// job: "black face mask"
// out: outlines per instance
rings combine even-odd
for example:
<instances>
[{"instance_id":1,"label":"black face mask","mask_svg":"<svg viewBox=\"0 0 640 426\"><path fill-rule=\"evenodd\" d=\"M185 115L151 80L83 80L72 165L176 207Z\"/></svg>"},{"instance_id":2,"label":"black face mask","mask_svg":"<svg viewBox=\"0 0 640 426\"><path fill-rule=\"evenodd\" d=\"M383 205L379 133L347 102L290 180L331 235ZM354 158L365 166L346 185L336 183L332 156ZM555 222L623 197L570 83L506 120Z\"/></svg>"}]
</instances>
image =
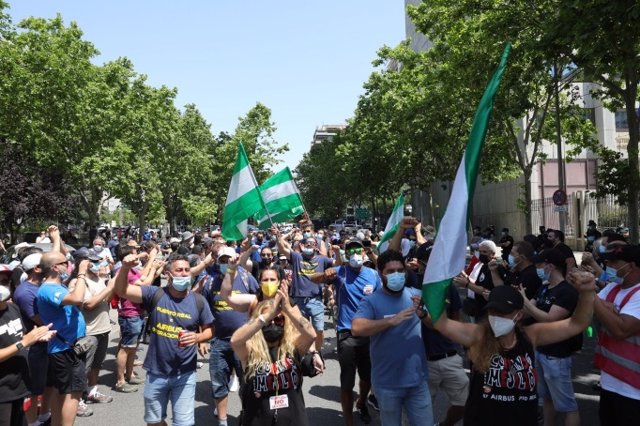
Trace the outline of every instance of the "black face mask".
<instances>
[{"instance_id":1,"label":"black face mask","mask_svg":"<svg viewBox=\"0 0 640 426\"><path fill-rule=\"evenodd\" d=\"M480 254L479 257L479 261L484 264L488 264L490 260L490 257L488 255L484 254Z\"/></svg>"},{"instance_id":2,"label":"black face mask","mask_svg":"<svg viewBox=\"0 0 640 426\"><path fill-rule=\"evenodd\" d=\"M273 323L269 325L262 328L262 332L266 342L271 343L275 342L282 338L283 332L284 332L284 328Z\"/></svg>"},{"instance_id":3,"label":"black face mask","mask_svg":"<svg viewBox=\"0 0 640 426\"><path fill-rule=\"evenodd\" d=\"M271 264L272 260L272 258L267 259L263 258L260 263L261 265L261 266L265 267Z\"/></svg>"}]
</instances>

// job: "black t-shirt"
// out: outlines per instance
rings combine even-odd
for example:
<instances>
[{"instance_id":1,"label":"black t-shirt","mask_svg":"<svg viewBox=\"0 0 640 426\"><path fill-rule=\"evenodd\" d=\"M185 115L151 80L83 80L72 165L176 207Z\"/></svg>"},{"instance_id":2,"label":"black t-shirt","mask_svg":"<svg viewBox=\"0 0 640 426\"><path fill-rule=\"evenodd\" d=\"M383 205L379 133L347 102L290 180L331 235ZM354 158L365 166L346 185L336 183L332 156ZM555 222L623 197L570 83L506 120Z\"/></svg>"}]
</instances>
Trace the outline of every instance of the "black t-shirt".
<instances>
[{"instance_id":1,"label":"black t-shirt","mask_svg":"<svg viewBox=\"0 0 640 426\"><path fill-rule=\"evenodd\" d=\"M575 261L575 257L571 248L565 244L561 242L554 246L553 248L561 252L564 258L566 259L571 258Z\"/></svg>"},{"instance_id":2,"label":"black t-shirt","mask_svg":"<svg viewBox=\"0 0 640 426\"><path fill-rule=\"evenodd\" d=\"M542 281L537 274L536 268L533 264L526 267L520 271L512 274L513 273L508 274L504 284L509 285L513 285L517 286L522 285L525 289L526 297L530 300L535 297L542 284Z\"/></svg>"},{"instance_id":3,"label":"black t-shirt","mask_svg":"<svg viewBox=\"0 0 640 426\"><path fill-rule=\"evenodd\" d=\"M484 264L481 268L476 281L475 284L482 287L487 290L491 291L494 287L491 271L487 264ZM476 293L474 300L478 307L482 312L482 317L484 314L484 308L487 303L487 301L483 295Z\"/></svg>"},{"instance_id":4,"label":"black t-shirt","mask_svg":"<svg viewBox=\"0 0 640 426\"><path fill-rule=\"evenodd\" d=\"M566 281L562 281L550 289L548 285L541 286L536 296L536 307L545 312L549 312L552 306L556 305L569 311L571 316L576 309L579 295L578 291L570 284ZM536 347L539 352L549 356L560 357L567 357L582 347L582 332L577 335L562 341L548 345Z\"/></svg>"},{"instance_id":5,"label":"black t-shirt","mask_svg":"<svg viewBox=\"0 0 640 426\"><path fill-rule=\"evenodd\" d=\"M309 425L302 393L302 375L300 367L299 357L295 355L267 364L262 365L252 372L241 391L241 395L243 410L242 424L248 426L267 426L278 425L305 426ZM270 406L270 398L276 396L276 388L278 396L287 395L288 407L272 410ZM271 358L275 360L275 354L271 352ZM273 421L277 415L277 422Z\"/></svg>"},{"instance_id":6,"label":"black t-shirt","mask_svg":"<svg viewBox=\"0 0 640 426\"><path fill-rule=\"evenodd\" d=\"M536 387L537 379L535 369L535 356L533 348L523 332L516 330L517 344L510 350L494 355L490 363L489 369L484 373L473 370L471 376L469 394L464 415L464 425L475 426L483 425L490 426L537 426L537 409L538 405Z\"/></svg>"},{"instance_id":7,"label":"black t-shirt","mask_svg":"<svg viewBox=\"0 0 640 426\"><path fill-rule=\"evenodd\" d=\"M0 403L10 402L23 398L29 394L28 387L30 385L28 365L26 355L27 351L23 349L16 355L0 363ZM0 311L0 348L5 348L15 344L22 340L24 328L18 306L12 303L7 303L8 307L5 311Z\"/></svg>"},{"instance_id":8,"label":"black t-shirt","mask_svg":"<svg viewBox=\"0 0 640 426\"><path fill-rule=\"evenodd\" d=\"M459 349L460 346L437 331L429 328L422 324L422 335L425 351L428 357L440 356ZM462 307L462 303L457 288L452 283L449 287L446 299L446 313L449 317L454 313L459 312Z\"/></svg>"}]
</instances>

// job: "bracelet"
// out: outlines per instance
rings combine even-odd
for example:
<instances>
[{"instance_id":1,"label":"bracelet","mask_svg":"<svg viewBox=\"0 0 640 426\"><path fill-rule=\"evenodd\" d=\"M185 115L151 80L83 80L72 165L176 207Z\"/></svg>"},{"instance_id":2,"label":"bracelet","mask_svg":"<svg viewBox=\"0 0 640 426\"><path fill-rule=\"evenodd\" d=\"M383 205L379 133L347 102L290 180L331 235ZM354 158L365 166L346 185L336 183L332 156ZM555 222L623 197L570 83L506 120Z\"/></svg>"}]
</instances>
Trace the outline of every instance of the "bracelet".
<instances>
[{"instance_id":1,"label":"bracelet","mask_svg":"<svg viewBox=\"0 0 640 426\"><path fill-rule=\"evenodd\" d=\"M262 326L266 325L266 321L261 313L257 318L257 320L261 322L264 325Z\"/></svg>"}]
</instances>

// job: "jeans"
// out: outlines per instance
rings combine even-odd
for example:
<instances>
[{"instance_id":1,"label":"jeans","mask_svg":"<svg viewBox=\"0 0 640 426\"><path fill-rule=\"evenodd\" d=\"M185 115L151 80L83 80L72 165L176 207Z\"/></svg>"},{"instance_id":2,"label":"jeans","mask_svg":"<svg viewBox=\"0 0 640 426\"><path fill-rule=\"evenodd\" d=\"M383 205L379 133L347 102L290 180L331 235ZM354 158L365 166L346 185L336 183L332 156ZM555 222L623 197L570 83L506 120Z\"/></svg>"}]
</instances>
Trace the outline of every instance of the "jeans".
<instances>
[{"instance_id":1,"label":"jeans","mask_svg":"<svg viewBox=\"0 0 640 426\"><path fill-rule=\"evenodd\" d=\"M536 365L538 380L538 397L541 399L548 399L552 400L555 410L564 413L578 411L578 407L573 388L572 379L572 356L561 358L555 357L536 352Z\"/></svg>"},{"instance_id":2,"label":"jeans","mask_svg":"<svg viewBox=\"0 0 640 426\"><path fill-rule=\"evenodd\" d=\"M375 385L375 394L379 404L381 424L384 426L394 426L402 424L402 408L406 411L410 426L434 425L432 404L427 382L426 381L415 387L399 388L386 388Z\"/></svg>"},{"instance_id":3,"label":"jeans","mask_svg":"<svg viewBox=\"0 0 640 426\"><path fill-rule=\"evenodd\" d=\"M196 384L196 371L186 373L167 376L162 376L147 372L147 378L144 389L144 402L145 406L144 421L148 423L158 423L165 419L167 415L167 406L170 399L172 407L173 426L192 426L195 424L194 407Z\"/></svg>"},{"instance_id":4,"label":"jeans","mask_svg":"<svg viewBox=\"0 0 640 426\"><path fill-rule=\"evenodd\" d=\"M235 370L238 380L242 383L243 377L242 366L232 349L229 340L215 338L211 341L210 350L209 369L212 388L212 395L214 399L220 399L226 397L229 393L229 382L232 370Z\"/></svg>"}]
</instances>

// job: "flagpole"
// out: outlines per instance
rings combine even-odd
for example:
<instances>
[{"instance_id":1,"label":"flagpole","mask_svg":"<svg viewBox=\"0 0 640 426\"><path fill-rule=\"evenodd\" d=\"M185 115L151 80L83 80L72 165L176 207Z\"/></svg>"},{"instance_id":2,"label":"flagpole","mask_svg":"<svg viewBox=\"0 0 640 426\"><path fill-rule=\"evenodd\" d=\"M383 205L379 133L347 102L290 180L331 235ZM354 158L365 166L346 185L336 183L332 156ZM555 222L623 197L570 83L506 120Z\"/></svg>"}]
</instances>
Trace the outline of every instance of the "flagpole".
<instances>
[{"instance_id":1,"label":"flagpole","mask_svg":"<svg viewBox=\"0 0 640 426\"><path fill-rule=\"evenodd\" d=\"M304 211L307 215L308 217L308 210L307 210L301 195L299 188L298 188L294 177L292 180L293 185L296 190L298 194ZM291 175L293 178L293 175L290 170L288 166L287 167L288 168Z\"/></svg>"},{"instance_id":2,"label":"flagpole","mask_svg":"<svg viewBox=\"0 0 640 426\"><path fill-rule=\"evenodd\" d=\"M259 188L260 188L256 180L255 176L251 167L250 162L249 163L249 167L251 171L251 173L250 174L254 184L258 189L259 198L263 208L264 208L266 212L272 227L274 225L273 221L272 221L270 213L262 196L262 194ZM241 149L245 152L245 156L246 156L246 152L241 142L239 142L240 148ZM248 161L248 157L247 155L247 159Z\"/></svg>"}]
</instances>

